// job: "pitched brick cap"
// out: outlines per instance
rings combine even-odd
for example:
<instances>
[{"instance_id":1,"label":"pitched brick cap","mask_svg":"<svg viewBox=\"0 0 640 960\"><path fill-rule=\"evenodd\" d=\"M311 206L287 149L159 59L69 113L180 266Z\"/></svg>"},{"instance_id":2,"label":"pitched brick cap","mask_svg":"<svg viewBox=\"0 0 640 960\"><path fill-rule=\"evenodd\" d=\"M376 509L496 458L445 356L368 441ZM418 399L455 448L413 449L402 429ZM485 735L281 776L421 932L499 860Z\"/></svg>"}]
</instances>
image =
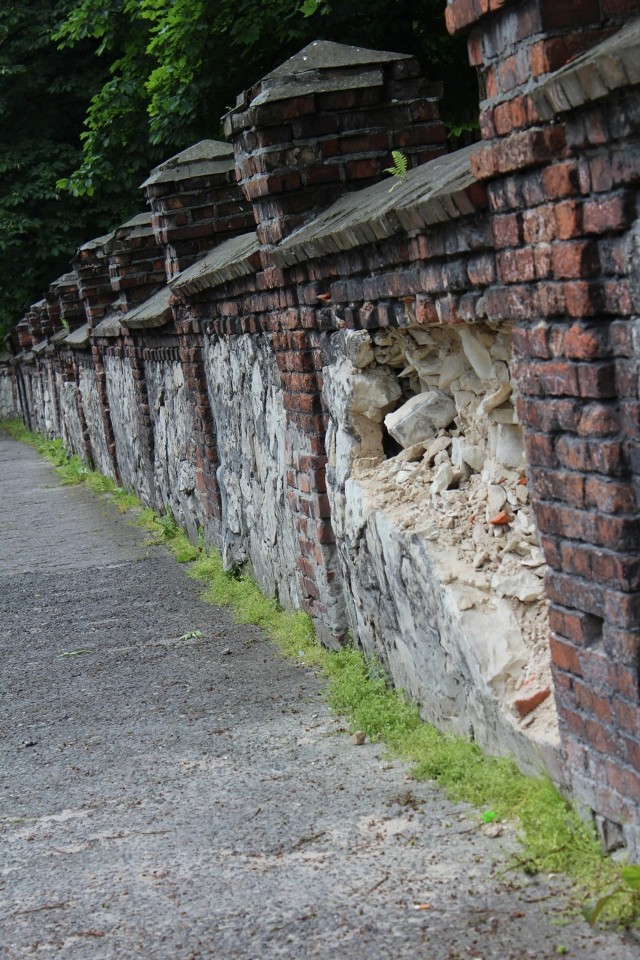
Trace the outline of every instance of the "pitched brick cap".
<instances>
[{"instance_id":1,"label":"pitched brick cap","mask_svg":"<svg viewBox=\"0 0 640 960\"><path fill-rule=\"evenodd\" d=\"M529 93L542 120L548 120L561 113L572 110L607 96L614 90L640 84L640 17L626 25L612 36L606 39L548 77Z\"/></svg>"},{"instance_id":2,"label":"pitched brick cap","mask_svg":"<svg viewBox=\"0 0 640 960\"><path fill-rule=\"evenodd\" d=\"M410 59L410 55L394 52L374 50L342 44L330 41L314 41L265 76L263 80L295 76L309 71L346 68L392 62L404 59Z\"/></svg>"},{"instance_id":3,"label":"pitched brick cap","mask_svg":"<svg viewBox=\"0 0 640 960\"><path fill-rule=\"evenodd\" d=\"M141 189L159 182L175 182L193 177L222 173L234 168L233 147L229 142L206 139L199 142L174 155L152 169L149 176L141 185Z\"/></svg>"}]
</instances>

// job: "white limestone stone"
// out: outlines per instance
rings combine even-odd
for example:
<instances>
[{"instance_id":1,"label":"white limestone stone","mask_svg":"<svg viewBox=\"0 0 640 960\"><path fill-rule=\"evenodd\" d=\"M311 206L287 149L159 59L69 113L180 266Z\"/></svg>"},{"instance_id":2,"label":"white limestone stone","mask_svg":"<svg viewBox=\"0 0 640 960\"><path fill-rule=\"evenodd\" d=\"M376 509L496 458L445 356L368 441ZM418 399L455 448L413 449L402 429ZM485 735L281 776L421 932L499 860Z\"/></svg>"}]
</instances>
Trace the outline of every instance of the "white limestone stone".
<instances>
[{"instance_id":1,"label":"white limestone stone","mask_svg":"<svg viewBox=\"0 0 640 960\"><path fill-rule=\"evenodd\" d=\"M447 354L441 361L438 385L439 389L447 389L454 381L460 377L466 366L464 355L459 354Z\"/></svg>"},{"instance_id":2,"label":"white limestone stone","mask_svg":"<svg viewBox=\"0 0 640 960\"><path fill-rule=\"evenodd\" d=\"M478 412L480 415L485 414L504 404L511 395L512 391L512 385L508 383L506 384L501 384L497 389L493 391L484 398L479 405Z\"/></svg>"},{"instance_id":3,"label":"white limestone stone","mask_svg":"<svg viewBox=\"0 0 640 960\"><path fill-rule=\"evenodd\" d=\"M488 519L496 515L504 506L507 500L507 495L504 487L498 484L489 484L487 492L487 505L486 510Z\"/></svg>"},{"instance_id":4,"label":"white limestone stone","mask_svg":"<svg viewBox=\"0 0 640 960\"><path fill-rule=\"evenodd\" d=\"M363 369L373 363L375 358L373 347L369 334L365 331L358 331L347 329L343 331L345 355L357 369Z\"/></svg>"},{"instance_id":5,"label":"white limestone stone","mask_svg":"<svg viewBox=\"0 0 640 960\"><path fill-rule=\"evenodd\" d=\"M452 444L452 438L449 436L442 436L436 438L429 443L427 447L423 458L425 462L429 463L441 452L447 449Z\"/></svg>"},{"instance_id":6,"label":"white limestone stone","mask_svg":"<svg viewBox=\"0 0 640 960\"><path fill-rule=\"evenodd\" d=\"M387 415L384 420L386 428L392 437L405 448L435 436L440 428L447 427L456 415L456 406L451 397L439 390L432 390L411 398L398 409Z\"/></svg>"},{"instance_id":7,"label":"white limestone stone","mask_svg":"<svg viewBox=\"0 0 640 960\"><path fill-rule=\"evenodd\" d=\"M531 603L544 598L544 589L542 581L532 573L526 570L522 571L508 575L502 575L499 571L494 574L491 581L493 589L499 597L511 597L526 603Z\"/></svg>"},{"instance_id":8,"label":"white limestone stone","mask_svg":"<svg viewBox=\"0 0 640 960\"><path fill-rule=\"evenodd\" d=\"M488 685L501 694L508 680L517 676L527 662L528 654L517 619L506 603L494 601L480 609L465 611L460 618L466 636L479 662L481 671Z\"/></svg>"},{"instance_id":9,"label":"white limestone stone","mask_svg":"<svg viewBox=\"0 0 640 960\"><path fill-rule=\"evenodd\" d=\"M454 478L454 470L450 463L441 463L437 468L434 474L430 489L432 495L438 494L448 489Z\"/></svg>"},{"instance_id":10,"label":"white limestone stone","mask_svg":"<svg viewBox=\"0 0 640 960\"><path fill-rule=\"evenodd\" d=\"M381 422L385 414L396 402L400 398L402 391L396 378L388 371L383 368L366 370L351 377L351 396L348 403L348 407L351 414L359 414L374 422Z\"/></svg>"},{"instance_id":11,"label":"white limestone stone","mask_svg":"<svg viewBox=\"0 0 640 960\"><path fill-rule=\"evenodd\" d=\"M487 380L496 379L495 367L490 354L477 337L465 326L459 326L457 331L461 341L464 352L468 360L476 374L481 380Z\"/></svg>"},{"instance_id":12,"label":"white limestone stone","mask_svg":"<svg viewBox=\"0 0 640 960\"><path fill-rule=\"evenodd\" d=\"M503 424L497 424L497 439L495 452L495 456L499 463L503 464L508 467L517 468L523 463L524 457L524 447L522 431L519 426Z\"/></svg>"}]
</instances>

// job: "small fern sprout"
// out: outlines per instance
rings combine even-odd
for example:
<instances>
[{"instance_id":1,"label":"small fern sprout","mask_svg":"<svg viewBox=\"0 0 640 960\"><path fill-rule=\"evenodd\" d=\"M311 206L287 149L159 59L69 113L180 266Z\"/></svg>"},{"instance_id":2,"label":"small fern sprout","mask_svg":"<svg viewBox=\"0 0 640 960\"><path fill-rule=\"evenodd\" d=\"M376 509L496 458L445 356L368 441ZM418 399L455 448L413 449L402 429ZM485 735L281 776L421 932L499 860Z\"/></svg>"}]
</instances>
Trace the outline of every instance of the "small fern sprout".
<instances>
[{"instance_id":1,"label":"small fern sprout","mask_svg":"<svg viewBox=\"0 0 640 960\"><path fill-rule=\"evenodd\" d=\"M385 168L384 172L391 174L395 178L395 182L391 187L389 192L391 192L399 185L404 182L407 174L408 166L408 159L405 154L400 151L394 150L391 155L393 162L393 167Z\"/></svg>"}]
</instances>

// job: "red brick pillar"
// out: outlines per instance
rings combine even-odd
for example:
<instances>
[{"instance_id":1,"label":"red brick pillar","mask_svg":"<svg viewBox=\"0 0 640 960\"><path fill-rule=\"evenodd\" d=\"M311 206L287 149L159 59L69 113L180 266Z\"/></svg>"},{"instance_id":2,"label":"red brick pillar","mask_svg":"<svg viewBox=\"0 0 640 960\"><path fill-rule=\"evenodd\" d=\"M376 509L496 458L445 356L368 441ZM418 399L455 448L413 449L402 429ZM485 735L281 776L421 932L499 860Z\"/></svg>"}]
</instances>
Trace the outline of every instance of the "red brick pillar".
<instances>
[{"instance_id":1,"label":"red brick pillar","mask_svg":"<svg viewBox=\"0 0 640 960\"><path fill-rule=\"evenodd\" d=\"M164 285L166 278L165 274L164 253L156 238L152 223L152 213L141 213L116 228L108 244L110 280L113 292L117 299L116 306L124 314L143 302Z\"/></svg>"},{"instance_id":2,"label":"red brick pillar","mask_svg":"<svg viewBox=\"0 0 640 960\"><path fill-rule=\"evenodd\" d=\"M152 212L152 223L157 243L164 249L166 277L168 281L195 262L198 258L224 241L254 229L253 209L236 182L233 148L229 143L210 140L205 140L185 150L156 167L142 186ZM185 378L185 386L192 401L197 480L203 506L215 521L220 517L220 497L216 475L218 460L216 440L205 375L202 333L197 317L183 317L181 311L176 310L176 328L180 358Z\"/></svg>"},{"instance_id":3,"label":"red brick pillar","mask_svg":"<svg viewBox=\"0 0 640 960\"><path fill-rule=\"evenodd\" d=\"M233 143L238 179L245 194L252 203L260 242L266 245L276 243L349 189L359 189L380 179L384 167L390 166L392 149L403 150L411 167L444 153L445 129L439 118L437 102L442 93L440 85L425 82L416 59L404 54L368 50L317 40L276 69L239 97L237 106L224 118L225 135Z\"/></svg>"},{"instance_id":4,"label":"red brick pillar","mask_svg":"<svg viewBox=\"0 0 640 960\"><path fill-rule=\"evenodd\" d=\"M196 483L202 505L208 519L213 519L216 526L221 517L221 500L216 471L219 464L218 449L213 415L209 400L205 367L205 353L199 319L188 315L175 323L179 338L180 358L184 376L185 386L192 401L193 417L193 437L195 449Z\"/></svg>"},{"instance_id":5,"label":"red brick pillar","mask_svg":"<svg viewBox=\"0 0 640 960\"><path fill-rule=\"evenodd\" d=\"M640 167L635 146L640 127L628 76L619 68L631 45L616 32L631 13L640 13L640 3L611 0L581 0L565 5L547 0L450 0L446 17L451 30L473 27L469 37L470 60L485 73L487 99L481 106L482 144L471 161L475 174L487 183L499 281L485 296L489 317L515 321L513 371L519 394L518 411L525 428L534 506L547 562L552 656L559 716L574 798L595 817L605 843L612 847L626 837L633 858L640 858L640 628L639 429L637 311L629 289L629 231L636 215ZM640 57L637 40L630 56Z\"/></svg>"},{"instance_id":6,"label":"red brick pillar","mask_svg":"<svg viewBox=\"0 0 640 960\"><path fill-rule=\"evenodd\" d=\"M90 347L108 455L113 476L120 483L115 441L107 391L103 348L96 341L93 336L94 327L111 311L114 297L109 270L109 255L115 234L111 233L83 244L78 250L73 263L78 276L79 292L83 300L88 325L91 332Z\"/></svg>"},{"instance_id":7,"label":"red brick pillar","mask_svg":"<svg viewBox=\"0 0 640 960\"><path fill-rule=\"evenodd\" d=\"M158 243L153 226L151 213L141 213L116 228L109 243L109 269L112 289L116 299L114 305L125 317L127 313L144 302L165 285L166 277L165 271L164 250ZM133 330L125 333L123 344L123 356L131 367L136 403L137 426L135 432L140 442L140 469L145 476L139 492L144 500L161 509L165 505L153 502L154 488L154 437L145 372L144 355L144 331Z\"/></svg>"},{"instance_id":8,"label":"red brick pillar","mask_svg":"<svg viewBox=\"0 0 640 960\"><path fill-rule=\"evenodd\" d=\"M70 333L75 331L86 323L86 315L83 301L79 293L77 272L73 271L63 275L51 284L49 297L58 299L58 308L56 312L60 320Z\"/></svg>"},{"instance_id":9,"label":"red brick pillar","mask_svg":"<svg viewBox=\"0 0 640 960\"><path fill-rule=\"evenodd\" d=\"M80 294L78 276L75 270L62 276L50 286L51 294L58 297L60 313L60 317L64 319L68 333L73 333L83 327L87 323L84 302ZM89 432L79 387L79 368L76 351L64 345L63 340L61 358L63 370L63 381L72 382L76 385L76 400L82 435L82 449L79 453L88 464L93 465Z\"/></svg>"},{"instance_id":10,"label":"red brick pillar","mask_svg":"<svg viewBox=\"0 0 640 960\"><path fill-rule=\"evenodd\" d=\"M439 85L426 83L414 58L403 54L367 50L321 41L311 44L245 92L225 119L225 135L233 143L238 180L245 195L252 203L264 268L257 279L267 311L263 326L272 335L283 384L288 430L288 498L297 523L299 548L299 588L304 608L314 615L321 639L334 645L345 631L343 603L324 477L326 418L322 407L321 352L314 307L298 301L295 283L285 283L284 273L271 265L269 249L344 193L378 181L392 161L391 150L402 150L412 167L443 153L446 134L438 113Z\"/></svg>"},{"instance_id":11,"label":"red brick pillar","mask_svg":"<svg viewBox=\"0 0 640 960\"><path fill-rule=\"evenodd\" d=\"M158 245L164 249L167 281L191 265L200 256L224 240L252 230L254 226L252 206L239 189L235 175L235 163L231 144L212 140L204 140L156 166L141 187L152 210L152 224Z\"/></svg>"}]
</instances>

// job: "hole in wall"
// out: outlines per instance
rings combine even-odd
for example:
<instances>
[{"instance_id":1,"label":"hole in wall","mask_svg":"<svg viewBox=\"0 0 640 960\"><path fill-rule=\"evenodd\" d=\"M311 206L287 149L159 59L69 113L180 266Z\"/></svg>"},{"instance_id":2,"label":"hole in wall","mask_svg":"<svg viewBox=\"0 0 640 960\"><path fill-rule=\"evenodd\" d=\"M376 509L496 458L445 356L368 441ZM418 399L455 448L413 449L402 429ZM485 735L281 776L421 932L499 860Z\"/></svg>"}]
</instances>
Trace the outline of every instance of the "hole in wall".
<instances>
[{"instance_id":1,"label":"hole in wall","mask_svg":"<svg viewBox=\"0 0 640 960\"><path fill-rule=\"evenodd\" d=\"M585 614L583 620L583 629L585 638L585 642L588 647L593 647L603 642L603 635L604 619L595 615Z\"/></svg>"},{"instance_id":2,"label":"hole in wall","mask_svg":"<svg viewBox=\"0 0 640 960\"><path fill-rule=\"evenodd\" d=\"M382 428L382 446L385 458L389 459L394 457L401 453L403 449L402 445L390 435L383 423Z\"/></svg>"},{"instance_id":3,"label":"hole in wall","mask_svg":"<svg viewBox=\"0 0 640 960\"><path fill-rule=\"evenodd\" d=\"M342 375L339 388L353 391L351 399L334 406L336 426L348 434L356 427L349 468L339 462L336 476L352 476L365 491L366 501L385 514L396 529L428 541L431 555L441 557L440 580L445 592L449 591L464 623L478 623L495 609L494 631L478 636L479 646L498 651L487 655L487 683L511 719L524 729L535 725L535 733L554 735L557 727L550 672L548 609L544 586L545 564L529 499L522 429L518 421L510 372L512 333L509 325L480 323L465 327L389 328L369 334L360 330L343 337L344 350L352 365L352 383ZM374 432L381 440L376 449L364 439ZM596 643L600 630L594 621L590 628ZM361 420L348 414L355 407L365 426L360 430Z\"/></svg>"}]
</instances>

